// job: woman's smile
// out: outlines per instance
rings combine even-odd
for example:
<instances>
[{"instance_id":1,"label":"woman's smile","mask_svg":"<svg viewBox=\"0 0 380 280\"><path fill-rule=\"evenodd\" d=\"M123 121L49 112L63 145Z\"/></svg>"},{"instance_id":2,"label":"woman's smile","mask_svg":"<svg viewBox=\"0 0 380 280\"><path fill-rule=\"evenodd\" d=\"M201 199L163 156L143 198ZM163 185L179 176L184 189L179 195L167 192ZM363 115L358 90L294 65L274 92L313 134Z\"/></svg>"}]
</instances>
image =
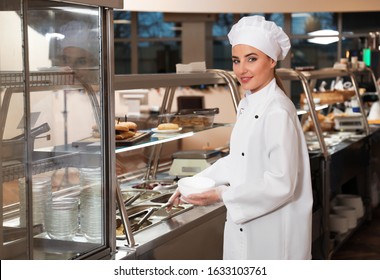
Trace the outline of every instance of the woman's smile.
<instances>
[{"instance_id":1,"label":"woman's smile","mask_svg":"<svg viewBox=\"0 0 380 280\"><path fill-rule=\"evenodd\" d=\"M246 77L247 76L243 76L239 78L241 79L240 80L242 84L248 83L253 77L252 76Z\"/></svg>"}]
</instances>

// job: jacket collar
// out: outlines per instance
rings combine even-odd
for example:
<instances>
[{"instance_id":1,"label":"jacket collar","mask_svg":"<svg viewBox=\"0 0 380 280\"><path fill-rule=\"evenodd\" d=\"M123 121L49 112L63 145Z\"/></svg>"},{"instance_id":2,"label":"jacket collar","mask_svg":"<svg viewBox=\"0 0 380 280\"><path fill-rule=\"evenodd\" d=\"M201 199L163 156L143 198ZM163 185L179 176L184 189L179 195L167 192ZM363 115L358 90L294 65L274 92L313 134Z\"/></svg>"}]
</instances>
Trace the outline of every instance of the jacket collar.
<instances>
[{"instance_id":1,"label":"jacket collar","mask_svg":"<svg viewBox=\"0 0 380 280\"><path fill-rule=\"evenodd\" d=\"M254 93L249 92L251 91L246 91L245 93L245 97L246 97L249 104L260 104L267 98L269 94L274 92L275 91L276 81L274 77L265 87Z\"/></svg>"}]
</instances>

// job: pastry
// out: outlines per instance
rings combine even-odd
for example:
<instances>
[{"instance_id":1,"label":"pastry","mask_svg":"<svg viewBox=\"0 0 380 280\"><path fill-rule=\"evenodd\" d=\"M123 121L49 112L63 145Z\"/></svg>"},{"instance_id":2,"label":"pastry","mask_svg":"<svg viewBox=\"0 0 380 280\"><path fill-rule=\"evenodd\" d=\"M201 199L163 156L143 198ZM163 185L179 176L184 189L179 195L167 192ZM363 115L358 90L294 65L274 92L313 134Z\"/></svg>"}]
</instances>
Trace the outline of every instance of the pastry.
<instances>
[{"instance_id":1,"label":"pastry","mask_svg":"<svg viewBox=\"0 0 380 280\"><path fill-rule=\"evenodd\" d=\"M129 122L119 122L115 123L115 136L116 140L123 140L128 139L134 136L136 136L135 135L137 131L137 124L133 122L127 121Z\"/></svg>"},{"instance_id":2,"label":"pastry","mask_svg":"<svg viewBox=\"0 0 380 280\"><path fill-rule=\"evenodd\" d=\"M159 124L157 128L159 130L178 130L179 128L178 124L172 123L161 123L163 124Z\"/></svg>"}]
</instances>

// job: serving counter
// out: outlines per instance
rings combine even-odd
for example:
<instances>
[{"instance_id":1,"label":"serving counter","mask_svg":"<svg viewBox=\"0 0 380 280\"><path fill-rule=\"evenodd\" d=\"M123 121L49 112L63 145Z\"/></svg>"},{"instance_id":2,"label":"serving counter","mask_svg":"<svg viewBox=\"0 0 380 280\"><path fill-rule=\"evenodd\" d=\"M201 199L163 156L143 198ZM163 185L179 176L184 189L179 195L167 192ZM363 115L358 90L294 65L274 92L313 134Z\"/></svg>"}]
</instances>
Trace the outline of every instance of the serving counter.
<instances>
[{"instance_id":1,"label":"serving counter","mask_svg":"<svg viewBox=\"0 0 380 280\"><path fill-rule=\"evenodd\" d=\"M223 235L226 210L222 203L208 206L199 206L193 207L185 212L157 224L153 227L144 229L135 235L136 246L133 248L129 247L125 240L116 240L117 252L114 259L198 259L211 259L213 260L222 259L223 249Z\"/></svg>"}]
</instances>

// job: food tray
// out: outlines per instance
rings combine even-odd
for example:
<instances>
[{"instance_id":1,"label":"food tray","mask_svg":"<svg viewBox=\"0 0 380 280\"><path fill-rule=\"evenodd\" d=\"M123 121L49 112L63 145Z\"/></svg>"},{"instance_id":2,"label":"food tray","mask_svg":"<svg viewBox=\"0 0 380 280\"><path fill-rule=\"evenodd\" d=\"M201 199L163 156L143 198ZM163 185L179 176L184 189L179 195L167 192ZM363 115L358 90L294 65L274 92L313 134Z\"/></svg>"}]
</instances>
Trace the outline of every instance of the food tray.
<instances>
[{"instance_id":1,"label":"food tray","mask_svg":"<svg viewBox=\"0 0 380 280\"><path fill-rule=\"evenodd\" d=\"M212 108L210 109L186 109L182 110L176 114L172 114L160 115L162 122L169 122L178 124L178 126L184 128L203 129L212 127L214 123L214 119L215 115L219 113L219 108Z\"/></svg>"},{"instance_id":2,"label":"food tray","mask_svg":"<svg viewBox=\"0 0 380 280\"><path fill-rule=\"evenodd\" d=\"M116 141L115 145L118 147L123 146L121 147L130 146L145 138L146 137L147 137L152 133L149 131L139 131L137 132L136 132L135 136L132 137L128 139L120 140L116 140Z\"/></svg>"},{"instance_id":3,"label":"food tray","mask_svg":"<svg viewBox=\"0 0 380 280\"><path fill-rule=\"evenodd\" d=\"M313 98L314 100L319 99L319 104L328 104L343 103L348 100L355 95L355 91L328 91L324 92L318 92L312 93ZM300 93L300 104L306 104L306 97L304 93Z\"/></svg>"}]
</instances>

